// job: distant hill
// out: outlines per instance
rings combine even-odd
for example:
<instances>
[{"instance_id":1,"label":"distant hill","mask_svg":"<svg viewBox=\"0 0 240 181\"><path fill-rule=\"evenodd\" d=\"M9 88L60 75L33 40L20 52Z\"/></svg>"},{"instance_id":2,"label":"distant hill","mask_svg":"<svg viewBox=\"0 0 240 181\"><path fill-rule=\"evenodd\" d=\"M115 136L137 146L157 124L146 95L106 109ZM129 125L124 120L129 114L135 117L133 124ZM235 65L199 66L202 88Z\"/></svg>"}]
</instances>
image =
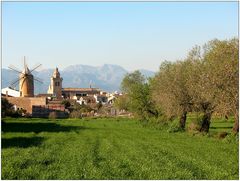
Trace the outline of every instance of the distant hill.
<instances>
[{"instance_id":1,"label":"distant hill","mask_svg":"<svg viewBox=\"0 0 240 181\"><path fill-rule=\"evenodd\" d=\"M117 65L107 64L102 65L104 66L96 66L82 65L73 65L69 66L62 70L60 70L60 73L63 78L63 87L81 87L85 88L90 86L99 88L103 90L111 92L120 90L120 85L124 75L129 72L122 67ZM48 89L50 82L50 78L54 70L55 69L42 69L44 70L34 72L34 75L42 79L43 81L43 85L35 81L35 93L46 93ZM2 88L10 85L10 82L17 78L18 74L11 70L3 68L2 71ZM140 71L144 76L149 77L153 76L155 72L143 69L142 69L138 71Z\"/></svg>"}]
</instances>

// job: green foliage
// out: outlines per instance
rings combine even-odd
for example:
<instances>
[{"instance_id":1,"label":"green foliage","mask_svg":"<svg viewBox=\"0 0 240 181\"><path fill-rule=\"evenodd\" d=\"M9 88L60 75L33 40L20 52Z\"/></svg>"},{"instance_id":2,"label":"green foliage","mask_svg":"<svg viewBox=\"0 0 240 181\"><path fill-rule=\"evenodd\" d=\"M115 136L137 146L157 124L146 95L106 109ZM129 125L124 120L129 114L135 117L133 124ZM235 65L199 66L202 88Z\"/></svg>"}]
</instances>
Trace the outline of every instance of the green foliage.
<instances>
[{"instance_id":1,"label":"green foliage","mask_svg":"<svg viewBox=\"0 0 240 181\"><path fill-rule=\"evenodd\" d=\"M76 111L80 112L81 113L87 113L92 111L93 109L88 105L84 105L86 104L80 105L79 103L75 103L73 106L73 110Z\"/></svg>"},{"instance_id":2,"label":"green foliage","mask_svg":"<svg viewBox=\"0 0 240 181\"><path fill-rule=\"evenodd\" d=\"M164 113L169 117L182 114L183 111L190 111L191 102L191 98L189 94L187 89L186 84L188 77L188 65L187 63L182 61L182 62L179 61L175 63L165 61L165 62L161 64L159 72L156 75L153 79L151 83L151 89L153 98L159 107L161 107Z\"/></svg>"},{"instance_id":3,"label":"green foliage","mask_svg":"<svg viewBox=\"0 0 240 181\"><path fill-rule=\"evenodd\" d=\"M175 120L172 121L169 125L169 127L167 131L170 133L179 132L184 131L180 126L179 121L175 119Z\"/></svg>"},{"instance_id":4,"label":"green foliage","mask_svg":"<svg viewBox=\"0 0 240 181\"><path fill-rule=\"evenodd\" d=\"M6 98L2 97L1 100L1 106L2 110L7 111L5 110L12 109L13 105L10 103L9 102Z\"/></svg>"},{"instance_id":5,"label":"green foliage","mask_svg":"<svg viewBox=\"0 0 240 181\"><path fill-rule=\"evenodd\" d=\"M238 143L234 142L226 143L221 140L205 137L193 137L183 133L170 134L162 129L162 131L141 126L139 122L133 119L119 118L86 119L62 120L35 119L4 119L5 123L2 129L1 179L22 179L29 180L36 179L43 180L41 179L51 180L55 179L62 180L76 179L82 180L95 179L109 179L140 180L138 179L150 180L154 179L159 180L169 179L194 180L208 179L225 180L236 180L239 178L238 171Z\"/></svg>"},{"instance_id":6,"label":"green foliage","mask_svg":"<svg viewBox=\"0 0 240 181\"><path fill-rule=\"evenodd\" d=\"M185 129L186 119L189 112L202 112L203 114L201 122L201 126L198 122L192 122L188 129L191 131L199 131L208 133L211 121L212 114L217 113L222 116L230 116L234 115L235 121L233 132L238 132L239 119L238 108L238 51L238 39L232 39L223 41L215 40L208 42L203 47L195 46L188 54L185 60L173 62L166 61L161 64L159 71L152 79L146 80L142 74L138 71L127 74L122 81L121 85L125 95L116 101L116 107L135 113L146 125L152 117L156 118L162 116L162 114L170 120L178 116L181 129ZM172 123L172 130L178 130L177 122Z\"/></svg>"},{"instance_id":7,"label":"green foliage","mask_svg":"<svg viewBox=\"0 0 240 181\"><path fill-rule=\"evenodd\" d=\"M158 111L156 110L152 100L151 101L150 89L149 84L144 77L139 71L135 71L135 72L127 74L124 78L121 84L122 89L124 92L126 97L124 97L119 101L121 106L124 100L127 104L127 109L132 112L134 113L143 120L148 119L153 116L157 116L158 115Z\"/></svg>"},{"instance_id":8,"label":"green foliage","mask_svg":"<svg viewBox=\"0 0 240 181\"><path fill-rule=\"evenodd\" d=\"M92 116L94 112L94 108L91 107L91 106L83 104L84 105L80 105L80 104L76 102L69 108L70 112L69 117L72 118L80 118L88 116L92 115L90 116ZM98 104L95 106L100 108L99 109L101 109L100 106L101 108L101 104L102 103Z\"/></svg>"},{"instance_id":9,"label":"green foliage","mask_svg":"<svg viewBox=\"0 0 240 181\"><path fill-rule=\"evenodd\" d=\"M202 123L202 117L196 117L196 118L192 120L192 121L188 126L188 130L187 128L188 131L193 133L200 132L201 127Z\"/></svg>"},{"instance_id":10,"label":"green foliage","mask_svg":"<svg viewBox=\"0 0 240 181\"><path fill-rule=\"evenodd\" d=\"M223 140L224 142L229 143L239 143L239 134L238 134L230 133L232 134L228 134Z\"/></svg>"},{"instance_id":11,"label":"green foliage","mask_svg":"<svg viewBox=\"0 0 240 181\"><path fill-rule=\"evenodd\" d=\"M70 107L71 105L70 101L66 100L63 100L62 103L65 107L66 109Z\"/></svg>"},{"instance_id":12,"label":"green foliage","mask_svg":"<svg viewBox=\"0 0 240 181\"><path fill-rule=\"evenodd\" d=\"M123 92L128 93L133 93L135 92L135 88L136 90L140 84L141 85L144 84L146 80L145 81L145 77L140 73L141 72L137 70L132 73L127 73L123 79L121 83L121 88Z\"/></svg>"},{"instance_id":13,"label":"green foliage","mask_svg":"<svg viewBox=\"0 0 240 181\"><path fill-rule=\"evenodd\" d=\"M140 124L144 126L142 127L146 127L159 130L167 130L169 127L170 122L169 121L166 117L162 115L163 116L154 117L150 117L149 119L142 121L140 119Z\"/></svg>"},{"instance_id":14,"label":"green foliage","mask_svg":"<svg viewBox=\"0 0 240 181\"><path fill-rule=\"evenodd\" d=\"M96 105L97 111L101 109L103 107L102 103L97 103Z\"/></svg>"},{"instance_id":15,"label":"green foliage","mask_svg":"<svg viewBox=\"0 0 240 181\"><path fill-rule=\"evenodd\" d=\"M103 106L98 110L98 114L100 114L102 116L108 116L109 115L111 111L111 107Z\"/></svg>"},{"instance_id":16,"label":"green foliage","mask_svg":"<svg viewBox=\"0 0 240 181\"><path fill-rule=\"evenodd\" d=\"M2 97L1 100L1 107L2 117L9 116L11 116L13 112L13 105L10 103L9 102L7 99Z\"/></svg>"},{"instance_id":17,"label":"green foliage","mask_svg":"<svg viewBox=\"0 0 240 181\"><path fill-rule=\"evenodd\" d=\"M69 115L69 118L82 118L82 113L79 111L74 111L76 110L72 111Z\"/></svg>"},{"instance_id":18,"label":"green foliage","mask_svg":"<svg viewBox=\"0 0 240 181\"><path fill-rule=\"evenodd\" d=\"M130 100L128 95L125 94L120 96L115 100L114 104L114 108L115 107L120 110L124 110L128 111L130 106Z\"/></svg>"},{"instance_id":19,"label":"green foliage","mask_svg":"<svg viewBox=\"0 0 240 181\"><path fill-rule=\"evenodd\" d=\"M48 118L51 119L56 119L57 117L57 112L53 111L54 112L50 112Z\"/></svg>"},{"instance_id":20,"label":"green foliage","mask_svg":"<svg viewBox=\"0 0 240 181\"><path fill-rule=\"evenodd\" d=\"M1 105L2 117L4 117L8 116L18 118L16 117L29 116L25 113L28 112L24 109L18 109L15 111L13 107L13 104L9 103L9 102L6 98L2 98L1 101Z\"/></svg>"},{"instance_id":21,"label":"green foliage","mask_svg":"<svg viewBox=\"0 0 240 181\"><path fill-rule=\"evenodd\" d=\"M234 132L238 132L239 118L238 110L239 105L238 90L238 81L239 69L238 65L239 53L238 39L234 38L233 39L221 41L219 40L213 40L207 43L203 47L198 46L194 47L189 53L185 60L181 61L171 62L166 61L161 64L159 71L150 83L152 99L158 109L159 107L165 115L170 118L177 115L183 128L185 125L185 118L188 112L196 111L204 113L202 123L200 130L203 131L208 132L212 114L215 113L221 114L221 116L229 116L234 115L235 121Z\"/></svg>"}]
</instances>

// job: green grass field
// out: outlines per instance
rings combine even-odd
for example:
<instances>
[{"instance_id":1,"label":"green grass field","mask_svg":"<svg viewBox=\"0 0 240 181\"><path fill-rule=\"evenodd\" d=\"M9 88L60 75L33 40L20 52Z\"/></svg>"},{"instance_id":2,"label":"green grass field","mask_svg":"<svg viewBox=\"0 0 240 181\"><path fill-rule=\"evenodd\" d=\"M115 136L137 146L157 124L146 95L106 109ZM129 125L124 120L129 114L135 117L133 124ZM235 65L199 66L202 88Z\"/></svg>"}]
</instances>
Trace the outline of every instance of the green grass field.
<instances>
[{"instance_id":1,"label":"green grass field","mask_svg":"<svg viewBox=\"0 0 240 181\"><path fill-rule=\"evenodd\" d=\"M214 135L218 133L223 132L231 133L232 131L232 130L234 123L234 117L231 117L227 120L222 118L218 118L212 117L210 127L210 135ZM196 114L190 114L187 116L188 120L187 118L187 122L186 125L187 123L187 127L189 123L195 119L196 119Z\"/></svg>"},{"instance_id":2,"label":"green grass field","mask_svg":"<svg viewBox=\"0 0 240 181\"><path fill-rule=\"evenodd\" d=\"M238 179L238 142L229 143L215 138L210 138L206 136L192 136L186 133L168 133L167 131L144 127L137 121L125 118L113 118L68 120L13 119L7 118L2 128L2 179ZM214 122L210 131L215 131L224 129L231 130L232 121L227 125L223 122Z\"/></svg>"}]
</instances>

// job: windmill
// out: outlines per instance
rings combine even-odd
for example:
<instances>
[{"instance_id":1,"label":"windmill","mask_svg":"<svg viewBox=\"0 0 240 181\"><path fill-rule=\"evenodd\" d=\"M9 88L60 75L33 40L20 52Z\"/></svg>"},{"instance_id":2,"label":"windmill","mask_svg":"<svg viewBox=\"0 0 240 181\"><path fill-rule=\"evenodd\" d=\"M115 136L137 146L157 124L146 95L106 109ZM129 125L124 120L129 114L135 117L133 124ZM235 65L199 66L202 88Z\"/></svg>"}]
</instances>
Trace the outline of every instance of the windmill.
<instances>
[{"instance_id":1,"label":"windmill","mask_svg":"<svg viewBox=\"0 0 240 181\"><path fill-rule=\"evenodd\" d=\"M12 87L16 87L15 86L19 81L19 86L20 96L23 97L34 97L34 80L39 82L42 83L43 83L41 79L37 78L34 77L32 73L35 70L41 66L41 64L38 64L32 69L30 71L26 63L25 56L24 57L24 67L23 71L19 70L19 69L12 65L11 64L8 68L18 73L19 73L19 77L15 80L12 81L11 84Z\"/></svg>"}]
</instances>

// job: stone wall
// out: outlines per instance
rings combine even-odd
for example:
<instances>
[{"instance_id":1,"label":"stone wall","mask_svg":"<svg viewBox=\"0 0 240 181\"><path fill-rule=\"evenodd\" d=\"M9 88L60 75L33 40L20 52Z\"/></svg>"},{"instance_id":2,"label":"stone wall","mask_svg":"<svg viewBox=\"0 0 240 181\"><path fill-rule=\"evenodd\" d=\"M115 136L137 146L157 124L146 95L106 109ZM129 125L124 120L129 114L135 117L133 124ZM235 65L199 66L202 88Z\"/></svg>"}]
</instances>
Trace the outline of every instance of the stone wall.
<instances>
[{"instance_id":1,"label":"stone wall","mask_svg":"<svg viewBox=\"0 0 240 181\"><path fill-rule=\"evenodd\" d=\"M33 106L32 118L33 117L37 117L48 118L52 112L53 113L54 113L55 118L67 118L68 116L68 114L65 109L64 105L47 105L45 106Z\"/></svg>"},{"instance_id":2,"label":"stone wall","mask_svg":"<svg viewBox=\"0 0 240 181\"><path fill-rule=\"evenodd\" d=\"M25 109L27 112L28 113L32 114L32 107L33 105L42 106L46 105L46 98L44 97L6 97L11 104L16 105L16 107L20 109L21 108Z\"/></svg>"}]
</instances>

